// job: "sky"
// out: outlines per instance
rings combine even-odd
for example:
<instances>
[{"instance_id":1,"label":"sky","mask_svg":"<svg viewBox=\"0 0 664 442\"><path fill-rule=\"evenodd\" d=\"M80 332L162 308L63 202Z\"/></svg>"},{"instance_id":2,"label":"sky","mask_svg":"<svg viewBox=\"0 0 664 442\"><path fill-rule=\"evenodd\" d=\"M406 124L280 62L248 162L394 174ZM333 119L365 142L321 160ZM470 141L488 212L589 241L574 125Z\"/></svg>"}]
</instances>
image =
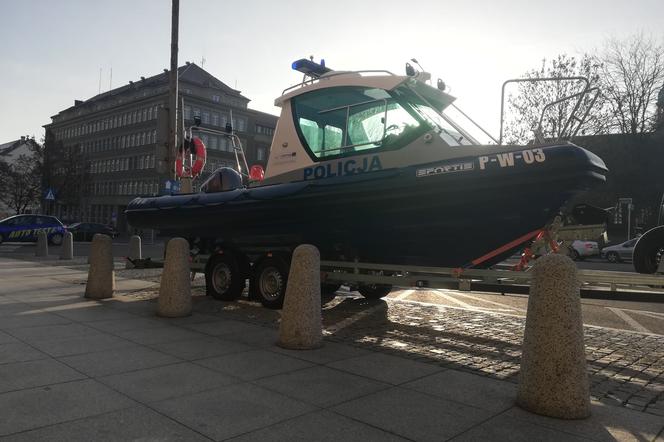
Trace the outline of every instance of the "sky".
<instances>
[{"instance_id":1,"label":"sky","mask_svg":"<svg viewBox=\"0 0 664 442\"><path fill-rule=\"evenodd\" d=\"M302 75L290 69L291 61L305 57L325 58L328 67L339 70L384 69L403 74L405 62L414 57L435 78L442 78L458 99L456 104L495 135L499 130L500 88L504 80L521 76L527 70L541 66L542 60L563 53L575 55L601 48L608 37L624 38L638 31L664 39L664 0L559 0L555 2L538 0L336 0L332 1L268 0L219 1L208 0L180 0L179 66L188 61L197 63L226 84L242 91L251 101L248 107L278 115L274 102L283 89L298 82ZM159 73L170 65L170 0L0 0L0 144L27 135L40 139L51 116L73 105L75 99L88 99L98 93L101 73L101 91Z\"/></svg>"}]
</instances>

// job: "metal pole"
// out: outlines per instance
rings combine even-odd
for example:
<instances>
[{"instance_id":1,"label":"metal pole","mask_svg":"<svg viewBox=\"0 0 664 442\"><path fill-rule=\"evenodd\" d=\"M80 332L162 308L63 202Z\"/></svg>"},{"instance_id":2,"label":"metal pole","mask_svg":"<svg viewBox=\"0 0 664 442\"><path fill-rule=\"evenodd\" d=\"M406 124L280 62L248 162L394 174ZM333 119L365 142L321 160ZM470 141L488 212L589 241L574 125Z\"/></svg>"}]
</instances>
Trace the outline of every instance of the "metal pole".
<instances>
[{"instance_id":1,"label":"metal pole","mask_svg":"<svg viewBox=\"0 0 664 442\"><path fill-rule=\"evenodd\" d=\"M632 203L628 203L627 208L628 206L628 211L627 230L627 240L631 239L630 232L631 234L631 215Z\"/></svg>"},{"instance_id":2,"label":"metal pole","mask_svg":"<svg viewBox=\"0 0 664 442\"><path fill-rule=\"evenodd\" d=\"M177 144L177 124L178 78L178 38L179 16L179 0L172 0L172 21L171 44L171 57L169 83L169 135L168 158L167 162L169 169L169 179L173 180L176 178L175 171L175 163Z\"/></svg>"}]
</instances>

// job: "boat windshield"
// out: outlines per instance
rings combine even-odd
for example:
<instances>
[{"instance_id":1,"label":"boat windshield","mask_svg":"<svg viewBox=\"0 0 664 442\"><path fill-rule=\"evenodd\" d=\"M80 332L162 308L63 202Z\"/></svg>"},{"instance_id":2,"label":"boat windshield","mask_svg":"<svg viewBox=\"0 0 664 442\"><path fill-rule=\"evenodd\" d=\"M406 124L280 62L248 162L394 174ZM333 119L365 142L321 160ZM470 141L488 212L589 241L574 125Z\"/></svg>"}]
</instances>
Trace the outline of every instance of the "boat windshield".
<instances>
[{"instance_id":1,"label":"boat windshield","mask_svg":"<svg viewBox=\"0 0 664 442\"><path fill-rule=\"evenodd\" d=\"M328 159L337 156L344 156L375 149L396 149L404 146L431 129L432 124L417 111L412 108L409 103L393 92L375 88L343 86L313 91L293 98L293 115L301 139L315 157Z\"/></svg>"},{"instance_id":2,"label":"boat windshield","mask_svg":"<svg viewBox=\"0 0 664 442\"><path fill-rule=\"evenodd\" d=\"M480 144L476 139L472 137L468 131L461 127L461 125L451 118L449 110L452 105L451 101L444 103L439 103L442 110L437 110L432 103L432 100L426 98L421 92L417 90L417 85L407 84L394 89L394 93L409 104L414 110L436 130L443 141L450 146L476 145Z\"/></svg>"}]
</instances>

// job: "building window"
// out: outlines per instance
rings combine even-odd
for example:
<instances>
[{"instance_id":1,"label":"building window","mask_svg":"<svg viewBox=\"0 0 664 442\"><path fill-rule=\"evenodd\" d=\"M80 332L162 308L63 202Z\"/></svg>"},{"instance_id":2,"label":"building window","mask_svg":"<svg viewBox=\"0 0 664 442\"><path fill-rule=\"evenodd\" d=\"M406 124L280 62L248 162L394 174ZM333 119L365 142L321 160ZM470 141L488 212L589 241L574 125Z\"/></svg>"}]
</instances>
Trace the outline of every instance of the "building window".
<instances>
[{"instance_id":1,"label":"building window","mask_svg":"<svg viewBox=\"0 0 664 442\"><path fill-rule=\"evenodd\" d=\"M212 125L217 126L219 126L219 114L217 113L212 113Z\"/></svg>"},{"instance_id":2,"label":"building window","mask_svg":"<svg viewBox=\"0 0 664 442\"><path fill-rule=\"evenodd\" d=\"M202 123L205 124L209 124L210 122L210 116L209 112L203 112L202 117Z\"/></svg>"},{"instance_id":3,"label":"building window","mask_svg":"<svg viewBox=\"0 0 664 442\"><path fill-rule=\"evenodd\" d=\"M153 108L151 107L149 108L148 109L148 120L152 120L153 118L152 116L153 112Z\"/></svg>"},{"instance_id":4,"label":"building window","mask_svg":"<svg viewBox=\"0 0 664 442\"><path fill-rule=\"evenodd\" d=\"M217 149L218 142L218 138L214 136L212 136L210 140L210 149L215 150Z\"/></svg>"},{"instance_id":5,"label":"building window","mask_svg":"<svg viewBox=\"0 0 664 442\"><path fill-rule=\"evenodd\" d=\"M257 151L257 159L258 161L262 161L265 160L265 156L266 150L264 147L258 147L256 153Z\"/></svg>"},{"instance_id":6,"label":"building window","mask_svg":"<svg viewBox=\"0 0 664 442\"><path fill-rule=\"evenodd\" d=\"M143 109L142 114L142 121L147 121L147 109Z\"/></svg>"},{"instance_id":7,"label":"building window","mask_svg":"<svg viewBox=\"0 0 664 442\"><path fill-rule=\"evenodd\" d=\"M190 120L191 118L191 106L184 106L184 117L186 120Z\"/></svg>"},{"instance_id":8,"label":"building window","mask_svg":"<svg viewBox=\"0 0 664 442\"><path fill-rule=\"evenodd\" d=\"M219 95L212 95L212 101L218 103L221 101Z\"/></svg>"},{"instance_id":9,"label":"building window","mask_svg":"<svg viewBox=\"0 0 664 442\"><path fill-rule=\"evenodd\" d=\"M201 114L201 113L200 109L196 108L195 109L194 107L193 112L194 117L200 116Z\"/></svg>"}]
</instances>

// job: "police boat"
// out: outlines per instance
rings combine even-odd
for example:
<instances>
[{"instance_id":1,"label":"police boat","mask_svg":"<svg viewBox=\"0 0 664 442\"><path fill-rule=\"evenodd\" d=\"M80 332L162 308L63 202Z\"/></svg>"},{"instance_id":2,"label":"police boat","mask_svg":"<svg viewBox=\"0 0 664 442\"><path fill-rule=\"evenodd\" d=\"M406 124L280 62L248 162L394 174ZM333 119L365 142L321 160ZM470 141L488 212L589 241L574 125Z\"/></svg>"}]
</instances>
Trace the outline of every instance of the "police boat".
<instances>
[{"instance_id":1,"label":"police boat","mask_svg":"<svg viewBox=\"0 0 664 442\"><path fill-rule=\"evenodd\" d=\"M290 250L302 243L316 244L323 258L392 264L458 267L486 255L476 266L487 267L506 258L556 216L564 205L576 194L605 181L607 169L602 159L587 150L562 139L537 141L525 146L480 143L471 120L457 108L441 80L433 87L428 73L417 71L407 63L406 76L384 71L335 71L305 58L293 63L293 68L305 74L302 82L285 90L275 102L281 109L265 171L252 167L251 175L237 155L237 170L223 167L214 172L197 193L136 198L127 206L127 218L132 227L158 229L162 234L186 237L197 251L212 253L221 248L249 256L253 251Z\"/></svg>"}]
</instances>

